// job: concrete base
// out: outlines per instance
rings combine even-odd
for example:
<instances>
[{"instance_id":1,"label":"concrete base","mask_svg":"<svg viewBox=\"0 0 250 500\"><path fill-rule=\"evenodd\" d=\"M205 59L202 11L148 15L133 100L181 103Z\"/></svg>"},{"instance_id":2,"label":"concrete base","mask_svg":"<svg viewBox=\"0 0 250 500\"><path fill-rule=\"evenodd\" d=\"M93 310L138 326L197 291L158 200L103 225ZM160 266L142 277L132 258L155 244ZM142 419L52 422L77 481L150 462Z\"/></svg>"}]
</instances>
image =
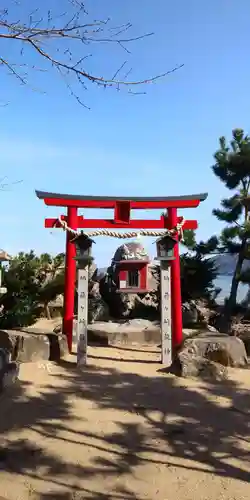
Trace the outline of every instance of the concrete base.
<instances>
[{"instance_id":1,"label":"concrete base","mask_svg":"<svg viewBox=\"0 0 250 500\"><path fill-rule=\"evenodd\" d=\"M159 323L146 320L141 320L131 320L124 322L97 322L88 326L88 343L92 343L104 345L125 344L154 344L158 345L161 341L161 332Z\"/></svg>"}]
</instances>

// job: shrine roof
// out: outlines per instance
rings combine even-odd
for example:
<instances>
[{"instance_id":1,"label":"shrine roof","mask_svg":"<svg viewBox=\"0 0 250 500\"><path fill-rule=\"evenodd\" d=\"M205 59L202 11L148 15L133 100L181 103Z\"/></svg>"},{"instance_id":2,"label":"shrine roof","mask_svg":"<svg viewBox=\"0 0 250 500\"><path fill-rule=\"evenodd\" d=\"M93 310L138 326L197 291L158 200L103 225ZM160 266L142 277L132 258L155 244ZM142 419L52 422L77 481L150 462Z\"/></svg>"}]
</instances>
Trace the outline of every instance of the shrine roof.
<instances>
[{"instance_id":1,"label":"shrine roof","mask_svg":"<svg viewBox=\"0 0 250 500\"><path fill-rule=\"evenodd\" d=\"M148 202L159 201L166 202L170 201L187 200L187 201L196 200L203 201L207 199L208 193L204 193L188 195L172 196L162 197L164 196L152 197L138 197L134 196L130 197L126 196L105 196L83 195L78 195L55 193L51 192L47 192L36 190L36 195L38 198L43 200L47 198L56 199L61 199L78 201L76 200L85 201L136 201Z\"/></svg>"}]
</instances>

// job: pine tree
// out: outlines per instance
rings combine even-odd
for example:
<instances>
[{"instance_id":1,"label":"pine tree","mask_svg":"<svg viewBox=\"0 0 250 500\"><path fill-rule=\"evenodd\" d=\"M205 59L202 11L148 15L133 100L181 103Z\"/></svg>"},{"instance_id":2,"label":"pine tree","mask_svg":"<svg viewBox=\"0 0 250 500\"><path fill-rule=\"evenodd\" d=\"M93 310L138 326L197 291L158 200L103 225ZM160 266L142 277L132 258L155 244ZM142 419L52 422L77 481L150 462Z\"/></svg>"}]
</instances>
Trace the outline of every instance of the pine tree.
<instances>
[{"instance_id":1,"label":"pine tree","mask_svg":"<svg viewBox=\"0 0 250 500\"><path fill-rule=\"evenodd\" d=\"M1 328L14 328L22 326L28 326L34 322L41 312L42 305L48 319L50 318L49 312L48 303L56 298L58 295L63 293L64 287L64 254L59 254L54 257L47 253L39 256L35 255L34 250L28 253L20 252L17 256L10 261L8 268L3 268L3 282L7 289L7 293L0 298L0 306L4 306L0 318L0 324Z\"/></svg>"},{"instance_id":2,"label":"pine tree","mask_svg":"<svg viewBox=\"0 0 250 500\"><path fill-rule=\"evenodd\" d=\"M181 243L186 250L183 254L180 255L181 274L181 286L182 300L183 302L200 299L213 300L220 291L214 287L214 281L218 275L217 268L213 258L209 258L209 255L213 254L216 250L218 245L218 240L216 236L213 236L205 242L204 241L196 242L196 235L194 230L184 230L183 235L183 239ZM160 284L160 269L158 266L154 271L154 277L158 284L155 300L160 310L161 297Z\"/></svg>"},{"instance_id":3,"label":"pine tree","mask_svg":"<svg viewBox=\"0 0 250 500\"><path fill-rule=\"evenodd\" d=\"M221 221L225 222L226 226L221 233L220 241L221 251L236 256L236 264L232 280L230 294L225 306L225 317L228 321L226 328L228 330L230 323L230 318L234 311L237 301L237 294L239 282L244 280L243 265L245 259L250 259L250 249L249 245L250 231L249 215L247 204L250 199L249 195L250 183L250 137L244 134L243 129L236 129L232 131L232 140L228 145L224 136L219 139L220 149L214 154L215 164L211 167L214 173L232 193L232 196L221 200L221 208L213 210L213 214Z\"/></svg>"},{"instance_id":4,"label":"pine tree","mask_svg":"<svg viewBox=\"0 0 250 500\"><path fill-rule=\"evenodd\" d=\"M196 242L196 237L195 232L191 230L184 231L182 244L189 250L180 256L181 270L181 284L182 298L183 302L195 299L210 299L214 298L219 290L214 287L214 281L218 274L216 266L213 258L208 258L208 256L212 254L217 250L218 244L218 240L216 236L211 236L205 243L204 241Z\"/></svg>"}]
</instances>

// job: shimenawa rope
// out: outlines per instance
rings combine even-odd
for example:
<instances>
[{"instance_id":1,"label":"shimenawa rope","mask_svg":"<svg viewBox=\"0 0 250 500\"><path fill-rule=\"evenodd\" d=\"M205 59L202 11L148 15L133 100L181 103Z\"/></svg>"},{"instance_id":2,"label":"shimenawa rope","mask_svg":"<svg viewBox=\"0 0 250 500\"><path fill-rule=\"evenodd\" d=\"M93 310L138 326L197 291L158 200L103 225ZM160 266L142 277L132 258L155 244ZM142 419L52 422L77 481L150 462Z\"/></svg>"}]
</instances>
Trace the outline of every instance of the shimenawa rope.
<instances>
[{"instance_id":1,"label":"shimenawa rope","mask_svg":"<svg viewBox=\"0 0 250 500\"><path fill-rule=\"evenodd\" d=\"M167 235L173 236L177 233L182 241L183 237L183 226L185 222L184 216L179 224L177 223L176 227L170 230L159 231L149 230L142 230L135 232L129 232L121 233L117 231L112 231L105 229L96 230L91 232L78 231L73 229L69 227L66 221L59 216L58 221L61 226L63 230L68 232L75 236L82 234L84 234L89 237L101 236L105 236L114 237L120 239L126 239L138 237L143 236L163 237Z\"/></svg>"}]
</instances>

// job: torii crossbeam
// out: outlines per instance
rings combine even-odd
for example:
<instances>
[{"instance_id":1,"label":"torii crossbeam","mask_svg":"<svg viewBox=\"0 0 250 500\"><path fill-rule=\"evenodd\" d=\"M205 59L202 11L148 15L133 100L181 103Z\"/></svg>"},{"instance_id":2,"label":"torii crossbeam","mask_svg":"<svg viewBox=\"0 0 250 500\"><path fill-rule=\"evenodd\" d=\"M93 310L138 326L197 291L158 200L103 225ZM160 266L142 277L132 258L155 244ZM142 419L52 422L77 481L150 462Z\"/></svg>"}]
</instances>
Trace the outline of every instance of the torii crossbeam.
<instances>
[{"instance_id":1,"label":"torii crossbeam","mask_svg":"<svg viewBox=\"0 0 250 500\"><path fill-rule=\"evenodd\" d=\"M166 229L171 230L177 227L182 221L182 217L178 217L177 210L187 208L195 208L207 198L207 193L184 196L160 197L121 197L73 195L36 191L36 196L49 206L67 207L67 215L62 214L60 218L45 218L45 228L63 227L60 221L65 221L72 230L83 229L93 229L102 228L108 230L125 229L129 230L150 229L155 230ZM72 348L72 339L74 308L74 294L76 273L75 246L70 240L70 236L67 232L66 245L65 278L63 331L67 336L69 352ZM173 341L173 347L178 346L182 340L182 312L180 270L179 247L175 244L174 255L175 259L171 263L171 298ZM83 216L78 216L78 208L107 209L114 209L114 219L88 219ZM135 209L159 209L168 212L157 219L131 219L131 211ZM181 229L197 229L197 220L186 220Z\"/></svg>"}]
</instances>

